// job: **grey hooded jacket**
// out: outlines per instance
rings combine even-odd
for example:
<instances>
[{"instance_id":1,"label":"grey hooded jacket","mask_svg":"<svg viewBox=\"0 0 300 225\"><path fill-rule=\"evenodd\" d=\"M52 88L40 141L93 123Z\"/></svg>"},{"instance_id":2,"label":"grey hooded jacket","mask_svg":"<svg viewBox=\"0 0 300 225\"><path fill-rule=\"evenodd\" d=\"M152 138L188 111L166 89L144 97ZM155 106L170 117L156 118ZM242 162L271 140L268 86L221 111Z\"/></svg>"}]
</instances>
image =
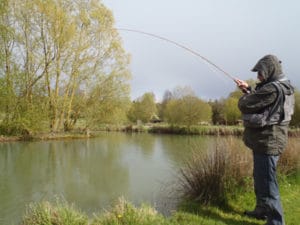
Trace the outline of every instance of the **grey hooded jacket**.
<instances>
[{"instance_id":1,"label":"grey hooded jacket","mask_svg":"<svg viewBox=\"0 0 300 225\"><path fill-rule=\"evenodd\" d=\"M264 81L258 84L253 91L241 97L238 104L240 111L244 114L261 114L273 107L280 95L289 96L292 101L286 101L287 98L283 97L282 106L277 108L275 113L282 115L278 117L277 121L262 127L249 127L245 126L244 135L243 139L245 144L256 153L272 155L277 155L282 153L287 144L288 124L293 110L294 90L290 83L282 72L281 63L276 56L271 55L267 55L260 59L251 71L258 72L264 77ZM278 83L282 92L283 93L279 93L278 88L273 84L274 82ZM284 118L284 114L288 114L289 118ZM283 104L287 102L290 104Z\"/></svg>"}]
</instances>

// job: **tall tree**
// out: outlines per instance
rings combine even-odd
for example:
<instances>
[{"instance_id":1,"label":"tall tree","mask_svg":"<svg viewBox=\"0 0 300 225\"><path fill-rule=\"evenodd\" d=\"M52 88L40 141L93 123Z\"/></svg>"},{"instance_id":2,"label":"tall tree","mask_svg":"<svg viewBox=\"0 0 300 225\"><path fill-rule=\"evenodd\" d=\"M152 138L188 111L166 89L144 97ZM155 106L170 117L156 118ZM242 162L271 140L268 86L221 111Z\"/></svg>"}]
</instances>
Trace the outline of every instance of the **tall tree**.
<instances>
[{"instance_id":1,"label":"tall tree","mask_svg":"<svg viewBox=\"0 0 300 225\"><path fill-rule=\"evenodd\" d=\"M4 115L3 121L6 123L11 123L11 121L15 116L14 112L16 109L16 97L14 89L15 89L16 83L14 80L14 75L17 69L15 62L14 64L13 52L16 41L15 29L12 27L15 23L14 19L9 16L12 14L12 10L9 7L9 0L1 0L0 5L0 66L0 80L1 84L0 88L0 104L1 110Z\"/></svg>"},{"instance_id":2,"label":"tall tree","mask_svg":"<svg viewBox=\"0 0 300 225\"><path fill-rule=\"evenodd\" d=\"M129 58L122 47L120 38L114 27L114 20L111 12L100 2L96 0L78 0L74 1L68 0L8 0L8 13L1 17L1 24L5 23L15 36L7 38L1 34L1 48L5 59L0 74L1 82L5 82L6 89L11 91L11 95L16 97L18 106L22 105L22 110L17 111L18 117L23 117L25 112L39 113L47 118L51 130L55 131L59 129L70 130L74 124L75 111L87 109L78 105L78 99L83 98L85 106L88 100L89 110L98 108L90 104L102 104L102 101L93 101L96 92L99 97L108 96L117 89L120 94L112 94L116 98L120 96L119 102L129 98L129 87L128 82L130 75L128 68ZM92 114L81 112L81 115L87 116ZM33 117L28 116L26 120L32 120ZM13 114L14 110L10 108L8 111Z\"/></svg>"}]
</instances>

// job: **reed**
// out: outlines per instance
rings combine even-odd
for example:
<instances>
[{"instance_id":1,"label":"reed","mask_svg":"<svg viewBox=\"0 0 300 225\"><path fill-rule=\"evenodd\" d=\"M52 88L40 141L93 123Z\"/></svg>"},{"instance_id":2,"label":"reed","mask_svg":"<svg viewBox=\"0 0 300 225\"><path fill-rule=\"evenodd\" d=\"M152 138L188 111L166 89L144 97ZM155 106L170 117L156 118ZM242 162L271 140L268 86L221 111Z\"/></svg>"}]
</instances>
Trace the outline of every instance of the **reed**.
<instances>
[{"instance_id":1,"label":"reed","mask_svg":"<svg viewBox=\"0 0 300 225\"><path fill-rule=\"evenodd\" d=\"M195 151L191 158L187 160L184 165L180 170L178 179L179 187L178 191L183 198L195 201L205 205L212 204L210 205L226 206L232 193L233 192L242 187L246 187L248 183L246 178L250 177L252 169L251 161L249 152L243 151L233 144L230 140L219 140L215 147L212 151L207 151L204 153L200 150Z\"/></svg>"},{"instance_id":2,"label":"reed","mask_svg":"<svg viewBox=\"0 0 300 225\"><path fill-rule=\"evenodd\" d=\"M157 125L159 126L151 126L148 131L150 133L170 134L191 135L206 135L223 136L227 136L231 135L236 136L241 136L243 133L243 127L239 126L217 126L207 125L209 126L201 125L186 126L172 125L161 126Z\"/></svg>"},{"instance_id":3,"label":"reed","mask_svg":"<svg viewBox=\"0 0 300 225\"><path fill-rule=\"evenodd\" d=\"M230 138L220 140L218 139L214 149L211 151L206 151L204 154L202 149L194 149L192 156L185 161L184 165L180 170L178 180L179 187L178 191L181 196L186 199L198 202L204 205L208 205L226 206L229 200L234 197L239 190L252 190L253 182L252 177L253 163L251 151L242 146L232 142ZM291 139L287 148L281 156L278 165L278 173L281 177L285 177L299 173L300 169L300 157L297 146L297 140Z\"/></svg>"},{"instance_id":4,"label":"reed","mask_svg":"<svg viewBox=\"0 0 300 225\"><path fill-rule=\"evenodd\" d=\"M287 147L283 153L282 154L278 163L278 170L280 174L288 176L293 175L298 172L300 171L300 156L298 148L296 139L289 139L289 142Z\"/></svg>"}]
</instances>

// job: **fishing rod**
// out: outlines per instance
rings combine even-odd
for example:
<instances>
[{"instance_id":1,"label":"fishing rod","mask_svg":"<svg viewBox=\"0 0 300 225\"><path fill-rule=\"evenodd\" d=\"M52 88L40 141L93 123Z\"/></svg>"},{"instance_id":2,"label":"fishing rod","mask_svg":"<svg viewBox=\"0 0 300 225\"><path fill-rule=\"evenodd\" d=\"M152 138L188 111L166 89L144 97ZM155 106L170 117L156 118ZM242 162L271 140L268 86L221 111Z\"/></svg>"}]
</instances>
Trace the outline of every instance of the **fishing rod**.
<instances>
[{"instance_id":1,"label":"fishing rod","mask_svg":"<svg viewBox=\"0 0 300 225\"><path fill-rule=\"evenodd\" d=\"M233 76L228 73L211 61L197 52L179 43L169 39L152 33L146 32L140 30L123 28L116 28L117 30L122 31L132 32L141 34L149 36L165 41L173 44L191 53L200 58L217 69L218 70L231 79L237 84L238 84L238 80Z\"/></svg>"}]
</instances>

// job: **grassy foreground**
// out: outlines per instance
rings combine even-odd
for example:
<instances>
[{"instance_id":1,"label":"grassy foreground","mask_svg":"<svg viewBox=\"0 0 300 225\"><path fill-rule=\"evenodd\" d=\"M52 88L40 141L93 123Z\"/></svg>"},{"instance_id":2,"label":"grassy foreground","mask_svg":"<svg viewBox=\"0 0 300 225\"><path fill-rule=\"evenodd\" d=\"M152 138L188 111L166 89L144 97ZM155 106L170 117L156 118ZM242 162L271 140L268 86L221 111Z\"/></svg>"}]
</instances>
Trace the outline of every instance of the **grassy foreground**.
<instances>
[{"instance_id":1,"label":"grassy foreground","mask_svg":"<svg viewBox=\"0 0 300 225\"><path fill-rule=\"evenodd\" d=\"M157 212L154 208L144 205L137 207L121 198L112 209L104 213L92 216L92 218L83 213L74 206L66 203L59 202L52 204L45 202L29 205L22 221L21 225L257 225L264 224L264 222L247 218L243 214L243 210L254 208L254 195L252 191L247 192L240 190L229 203L229 207L225 209L209 206L202 206L196 203L188 202L182 204L180 208L169 217L165 217ZM300 217L300 186L299 177L290 179L280 178L281 195L285 214L286 224L291 225L298 225Z\"/></svg>"}]
</instances>

